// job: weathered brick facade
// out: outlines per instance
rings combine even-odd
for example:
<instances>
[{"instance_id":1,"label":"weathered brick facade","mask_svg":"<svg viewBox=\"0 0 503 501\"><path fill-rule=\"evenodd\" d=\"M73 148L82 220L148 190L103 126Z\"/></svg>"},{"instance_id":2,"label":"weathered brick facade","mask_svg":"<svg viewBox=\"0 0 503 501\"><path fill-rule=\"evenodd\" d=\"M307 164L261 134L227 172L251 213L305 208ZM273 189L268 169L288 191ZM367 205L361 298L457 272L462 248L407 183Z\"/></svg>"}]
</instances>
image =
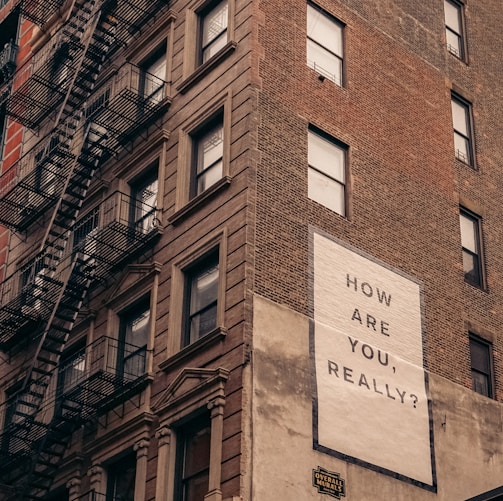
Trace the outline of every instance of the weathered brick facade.
<instances>
[{"instance_id":1,"label":"weathered brick facade","mask_svg":"<svg viewBox=\"0 0 503 501\"><path fill-rule=\"evenodd\" d=\"M502 303L503 263L501 197L503 44L499 0L448 0L463 12L464 61L447 49L443 0L399 1L316 0L309 4L343 25L343 73L341 86L306 63L306 0L163 0L126 3L50 1L43 10L35 0L6 3L0 10L2 20L17 6L20 10L18 65L9 97L0 184L9 202L19 188L36 179L41 139L74 126L69 151L85 171L86 126L102 136L98 146L113 144L112 151L96 153L98 167L79 201L61 208L78 166L61 182L62 193L42 207L36 219L16 220L24 207L1 206L0 269L4 281L0 311L0 384L2 459L7 465L0 500L32 499L117 501L117 468L125 458L134 458L133 483L121 494L134 501L272 501L321 499L311 480L317 467L338 473L346 484L346 500L404 499L457 501L500 487L503 476L502 424L503 378ZM420 292L421 363L407 363L422 375L427 402L421 402L427 421L432 481L395 470L386 463L394 448L383 451L383 463L337 449L318 443L318 383L321 377L316 362L316 331L314 235L320 235L416 284ZM346 146L345 215L341 216L308 196L308 129L324 132ZM22 85L29 67L34 89L44 70L29 65L60 36L78 53L68 65L78 69L58 91L55 71L46 94L37 95L35 108L60 93L60 104L38 120L17 115L19 95L36 91ZM479 288L465 281L460 226L460 206L480 217L484 283ZM181 466L193 422L208 421L198 432L208 438L200 497L181 493L189 485ZM454 154L452 92L470 104L473 129L474 166L459 161ZM103 49L103 61L86 74L77 57L88 57L87 38L77 45L67 32L77 14L86 17L88 7L94 23L115 27L90 41ZM195 189L201 137L216 124L221 125L220 173L203 190ZM489 398L472 390L471 333L491 346L493 395ZM53 259L56 249L59 262L45 274L63 289L45 317L41 311L24 323L41 304L40 293L25 299L30 286L39 287L40 269L30 264L40 253ZM59 309L73 281L64 259L80 267L81 254L104 275L89 271L83 288L89 288L71 321ZM125 378L127 338L142 307L150 313L144 347L131 343L144 358L141 373ZM144 239L133 240L140 185L155 176L153 222ZM227 4L222 46L202 63L203 24L222 3ZM51 438L63 419L57 407L66 405L76 387L86 395L75 404L65 451L56 459ZM196 279L210 261L218 265L214 302L194 313ZM405 393L389 395L390 417L378 413L371 398L365 413L378 436L405 406ZM143 96L148 65L161 53L162 101ZM15 448L24 418L15 395L31 409L27 416L48 436ZM188 343L189 322L211 309L211 329ZM26 458L28 450L51 483L37 485L33 469L24 471L17 457ZM400 345L400 332L410 327L397 321L380 331ZM32 159L32 170L12 188L8 172L26 173L22 158ZM104 342L113 361L93 374ZM362 416L342 416L349 429L354 423L357 435ZM46 344L58 329L66 334L58 347ZM126 96L128 104L111 116L115 98ZM78 372L78 383L66 383L68 366ZM86 405L102 391L102 400L91 413ZM61 249L50 241L56 224L60 232ZM122 95L124 75L138 75ZM123 226L127 239L104 233ZM95 379L113 377L113 386L98 386ZM345 369L346 387L359 381ZM407 450L407 443L395 446L397 458ZM389 321L368 310L375 323ZM93 82L83 97L85 77ZM334 406L347 395L334 393ZM126 210L113 199L129 200ZM116 132L128 118L134 124ZM387 347L386 357L402 353ZM371 267L358 270L362 281ZM46 65L56 65L50 53Z\"/></svg>"}]
</instances>

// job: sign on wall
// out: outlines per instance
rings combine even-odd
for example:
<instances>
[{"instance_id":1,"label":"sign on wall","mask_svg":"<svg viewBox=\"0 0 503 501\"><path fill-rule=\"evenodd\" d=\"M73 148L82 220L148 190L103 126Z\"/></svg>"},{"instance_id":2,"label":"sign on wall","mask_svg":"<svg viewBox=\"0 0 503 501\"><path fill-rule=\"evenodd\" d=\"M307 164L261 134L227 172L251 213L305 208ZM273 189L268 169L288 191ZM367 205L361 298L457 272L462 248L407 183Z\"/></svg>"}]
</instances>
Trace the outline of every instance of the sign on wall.
<instances>
[{"instance_id":1,"label":"sign on wall","mask_svg":"<svg viewBox=\"0 0 503 501\"><path fill-rule=\"evenodd\" d=\"M427 392L427 376L423 366L423 335L421 289L419 283L402 273L323 234L312 231L312 306L311 345L315 376L315 393L313 415L314 447L326 453L342 458L433 490L435 485L431 415Z\"/></svg>"}]
</instances>

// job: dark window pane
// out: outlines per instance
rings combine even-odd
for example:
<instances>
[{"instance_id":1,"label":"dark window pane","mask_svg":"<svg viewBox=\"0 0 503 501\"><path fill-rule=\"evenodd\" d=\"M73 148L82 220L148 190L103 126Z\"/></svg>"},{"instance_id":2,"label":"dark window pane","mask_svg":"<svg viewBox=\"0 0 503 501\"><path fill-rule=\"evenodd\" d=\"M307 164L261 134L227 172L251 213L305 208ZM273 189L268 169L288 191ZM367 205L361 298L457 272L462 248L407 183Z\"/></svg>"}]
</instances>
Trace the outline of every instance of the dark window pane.
<instances>
[{"instance_id":1,"label":"dark window pane","mask_svg":"<svg viewBox=\"0 0 503 501\"><path fill-rule=\"evenodd\" d=\"M491 352L491 348L490 344L474 337L470 337L470 351L472 374L472 388L479 393L486 396L492 397L492 373Z\"/></svg>"},{"instance_id":2,"label":"dark window pane","mask_svg":"<svg viewBox=\"0 0 503 501\"><path fill-rule=\"evenodd\" d=\"M481 394L486 396L490 396L489 389L489 379L487 375L483 374L477 372L472 370L472 387L474 391Z\"/></svg>"},{"instance_id":3,"label":"dark window pane","mask_svg":"<svg viewBox=\"0 0 503 501\"><path fill-rule=\"evenodd\" d=\"M107 501L134 501L134 496L136 469L136 459L135 454L129 454L129 455L112 464L108 469L107 496Z\"/></svg>"},{"instance_id":4,"label":"dark window pane","mask_svg":"<svg viewBox=\"0 0 503 501\"><path fill-rule=\"evenodd\" d=\"M133 379L144 374L145 370L146 354L146 349L148 342L150 327L150 311L148 302L145 302L123 315L121 319L119 337L119 343L117 353L117 374L126 379Z\"/></svg>"},{"instance_id":5,"label":"dark window pane","mask_svg":"<svg viewBox=\"0 0 503 501\"><path fill-rule=\"evenodd\" d=\"M204 501L204 497L208 492L209 473L206 471L186 481L185 486L184 497L184 501Z\"/></svg>"},{"instance_id":6,"label":"dark window pane","mask_svg":"<svg viewBox=\"0 0 503 501\"><path fill-rule=\"evenodd\" d=\"M487 374L490 372L490 358L489 345L477 341L472 339L470 343L470 351L472 368Z\"/></svg>"},{"instance_id":7,"label":"dark window pane","mask_svg":"<svg viewBox=\"0 0 503 501\"><path fill-rule=\"evenodd\" d=\"M208 426L200 430L196 431L191 435L189 434L186 438L185 473L184 477L189 477L208 468L209 463L210 443L210 427Z\"/></svg>"},{"instance_id":8,"label":"dark window pane","mask_svg":"<svg viewBox=\"0 0 503 501\"><path fill-rule=\"evenodd\" d=\"M180 500L187 501L203 501L208 491L211 432L209 414L205 413L186 424L178 432L178 440L177 459L179 475L177 485L181 493Z\"/></svg>"},{"instance_id":9,"label":"dark window pane","mask_svg":"<svg viewBox=\"0 0 503 501\"><path fill-rule=\"evenodd\" d=\"M480 241L480 221L478 217L461 208L460 211L460 227L463 263L463 268L465 276L465 280L471 284L480 286L483 285L482 267Z\"/></svg>"}]
</instances>

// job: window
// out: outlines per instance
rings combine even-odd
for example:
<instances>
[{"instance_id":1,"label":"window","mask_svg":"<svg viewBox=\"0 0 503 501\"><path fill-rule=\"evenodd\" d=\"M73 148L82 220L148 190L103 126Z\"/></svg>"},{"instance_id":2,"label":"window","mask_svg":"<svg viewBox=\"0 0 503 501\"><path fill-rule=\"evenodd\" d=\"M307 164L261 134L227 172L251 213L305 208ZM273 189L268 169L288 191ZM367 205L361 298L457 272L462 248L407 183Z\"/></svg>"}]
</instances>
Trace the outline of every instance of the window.
<instances>
[{"instance_id":1,"label":"window","mask_svg":"<svg viewBox=\"0 0 503 501\"><path fill-rule=\"evenodd\" d=\"M107 469L107 488L106 501L134 501L135 482L136 472L136 454L131 453L112 463Z\"/></svg>"},{"instance_id":2,"label":"window","mask_svg":"<svg viewBox=\"0 0 503 501\"><path fill-rule=\"evenodd\" d=\"M176 459L176 470L175 499L182 501L202 501L207 493L209 484L210 449L211 439L211 420L208 412L191 420L182 426L176 428L176 440L177 444Z\"/></svg>"},{"instance_id":3,"label":"window","mask_svg":"<svg viewBox=\"0 0 503 501\"><path fill-rule=\"evenodd\" d=\"M59 135L52 135L49 140L41 148L37 150L34 156L34 161L35 177L33 190L36 194L41 193L45 195L54 195L59 187L58 186L58 177L53 167L54 159L58 154L58 149L60 146L60 139ZM34 200L37 200L37 196L33 196Z\"/></svg>"},{"instance_id":4,"label":"window","mask_svg":"<svg viewBox=\"0 0 503 501\"><path fill-rule=\"evenodd\" d=\"M44 297L44 276L46 268L45 259L44 255L38 255L23 266L20 270L20 292L21 306L23 313L28 313L32 310L36 310L37 314L41 308Z\"/></svg>"},{"instance_id":5,"label":"window","mask_svg":"<svg viewBox=\"0 0 503 501\"><path fill-rule=\"evenodd\" d=\"M447 47L450 53L461 59L464 59L465 53L464 47L463 24L463 5L453 0L444 0L444 8L446 31L446 35Z\"/></svg>"},{"instance_id":6,"label":"window","mask_svg":"<svg viewBox=\"0 0 503 501\"><path fill-rule=\"evenodd\" d=\"M481 394L493 398L493 389L492 350L491 344L476 336L470 334L470 351L471 363L472 385L473 390Z\"/></svg>"},{"instance_id":7,"label":"window","mask_svg":"<svg viewBox=\"0 0 503 501\"><path fill-rule=\"evenodd\" d=\"M150 315L149 302L145 300L125 312L120 316L119 337L117 364L117 374L125 380L133 380L145 373L146 367L146 354L150 328Z\"/></svg>"},{"instance_id":8,"label":"window","mask_svg":"<svg viewBox=\"0 0 503 501\"><path fill-rule=\"evenodd\" d=\"M71 63L70 46L69 42L64 42L59 44L53 48L54 54L51 67L52 81L59 87L67 84L71 74L71 70L70 63Z\"/></svg>"},{"instance_id":9,"label":"window","mask_svg":"<svg viewBox=\"0 0 503 501\"><path fill-rule=\"evenodd\" d=\"M224 92L216 97L201 113L195 116L191 116L189 121L181 127L179 132L178 151L178 168L175 208L175 212L167 217L171 223L176 224L198 208L204 203L229 186L231 182L230 170L231 122L232 97L229 92Z\"/></svg>"},{"instance_id":10,"label":"window","mask_svg":"<svg viewBox=\"0 0 503 501\"><path fill-rule=\"evenodd\" d=\"M222 499L221 483L222 471L222 464L231 458L230 450L223 451L222 446L225 424L225 385L230 373L225 369L191 368L185 367L171 383L152 408L159 420L159 427L156 433L158 440L157 482L156 499L166 499L180 501L197 501ZM174 452L175 468L171 467L172 450Z\"/></svg>"},{"instance_id":11,"label":"window","mask_svg":"<svg viewBox=\"0 0 503 501\"><path fill-rule=\"evenodd\" d=\"M209 333L217 327L217 308L219 284L219 270L218 251L213 251L210 255L202 259L185 271L184 332L183 346L186 346L190 344Z\"/></svg>"},{"instance_id":12,"label":"window","mask_svg":"<svg viewBox=\"0 0 503 501\"><path fill-rule=\"evenodd\" d=\"M207 346L226 337L225 318L226 266L227 254L227 230L223 229L211 233L202 241L198 241L196 245L190 247L172 264L171 277L171 299L169 321L169 330L174 334L168 338L167 357L166 364L174 363L199 350L203 346Z\"/></svg>"},{"instance_id":13,"label":"window","mask_svg":"<svg viewBox=\"0 0 503 501\"><path fill-rule=\"evenodd\" d=\"M480 218L476 215L464 209L460 209L460 215L461 237L463 260L463 265L465 280L473 285L479 286L483 286L482 258L481 247L480 224Z\"/></svg>"},{"instance_id":14,"label":"window","mask_svg":"<svg viewBox=\"0 0 503 501\"><path fill-rule=\"evenodd\" d=\"M208 60L226 45L228 40L228 20L229 14L228 1L224 0L213 6L209 10L203 11L200 15L200 21L201 25L200 32L200 64L204 63Z\"/></svg>"},{"instance_id":15,"label":"window","mask_svg":"<svg viewBox=\"0 0 503 501\"><path fill-rule=\"evenodd\" d=\"M471 116L471 108L470 104L457 96L453 95L451 100L454 134L454 138L455 154L456 158L465 163L472 166L474 165L473 140Z\"/></svg>"},{"instance_id":16,"label":"window","mask_svg":"<svg viewBox=\"0 0 503 501\"><path fill-rule=\"evenodd\" d=\"M192 136L193 153L192 160L192 169L193 173L191 181L191 197L197 196L222 178L223 174L224 138L224 134L223 121L221 116L200 127Z\"/></svg>"},{"instance_id":17,"label":"window","mask_svg":"<svg viewBox=\"0 0 503 501\"><path fill-rule=\"evenodd\" d=\"M307 4L307 65L315 70L323 76L329 79L340 86L342 85L343 63L343 25L317 7L311 4Z\"/></svg>"},{"instance_id":18,"label":"window","mask_svg":"<svg viewBox=\"0 0 503 501\"><path fill-rule=\"evenodd\" d=\"M234 27L235 0L194 0L186 11L185 24L185 36L183 70L183 81L176 87L180 93L184 94L225 59L231 55L237 47L237 43L234 37Z\"/></svg>"},{"instance_id":19,"label":"window","mask_svg":"<svg viewBox=\"0 0 503 501\"><path fill-rule=\"evenodd\" d=\"M65 395L78 387L84 380L86 373L86 361L85 342L83 341L71 347L63 353L58 369L57 384L57 389L56 393L58 398L57 405L59 406L58 411L62 415L73 411L77 412L80 410L78 405L74 401L65 399Z\"/></svg>"},{"instance_id":20,"label":"window","mask_svg":"<svg viewBox=\"0 0 503 501\"><path fill-rule=\"evenodd\" d=\"M346 164L347 148L338 141L319 131L308 130L308 194L309 198L316 201L343 216L347 213L345 207L346 203Z\"/></svg>"},{"instance_id":21,"label":"window","mask_svg":"<svg viewBox=\"0 0 503 501\"><path fill-rule=\"evenodd\" d=\"M149 103L154 104L158 103L164 98L164 88L166 76L166 50L165 46L161 46L151 57L149 57L141 67L141 93Z\"/></svg>"},{"instance_id":22,"label":"window","mask_svg":"<svg viewBox=\"0 0 503 501\"><path fill-rule=\"evenodd\" d=\"M132 205L131 210L132 212L131 217L135 230L145 234L154 229L156 224L157 208L158 181L157 168L158 162L156 161L155 166L146 174L137 179L131 183L131 193Z\"/></svg>"},{"instance_id":23,"label":"window","mask_svg":"<svg viewBox=\"0 0 503 501\"><path fill-rule=\"evenodd\" d=\"M85 375L86 363L85 344L82 342L73 347L63 354L59 365L58 374L58 394L62 395L70 391L82 381Z\"/></svg>"},{"instance_id":24,"label":"window","mask_svg":"<svg viewBox=\"0 0 503 501\"><path fill-rule=\"evenodd\" d=\"M73 249L74 253L80 253L79 257L89 265L91 265L96 254L97 245L97 241L96 237L99 230L100 206L97 206L90 211L75 224L73 232Z\"/></svg>"}]
</instances>

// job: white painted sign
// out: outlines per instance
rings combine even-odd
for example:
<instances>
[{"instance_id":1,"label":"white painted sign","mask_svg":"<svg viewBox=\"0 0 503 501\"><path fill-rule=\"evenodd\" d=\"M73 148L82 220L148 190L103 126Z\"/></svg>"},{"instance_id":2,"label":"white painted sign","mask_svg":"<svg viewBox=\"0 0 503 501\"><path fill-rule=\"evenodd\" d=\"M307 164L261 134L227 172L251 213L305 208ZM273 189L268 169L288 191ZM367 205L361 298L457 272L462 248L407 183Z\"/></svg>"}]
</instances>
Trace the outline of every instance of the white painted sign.
<instances>
[{"instance_id":1,"label":"white painted sign","mask_svg":"<svg viewBox=\"0 0 503 501\"><path fill-rule=\"evenodd\" d=\"M421 291L418 283L391 269L340 244L328 237L314 232L312 249L313 341L316 382L316 393L314 419L314 438L315 448L404 479L421 483L426 487L434 485L430 420L425 373L423 366L423 344Z\"/></svg>"}]
</instances>

